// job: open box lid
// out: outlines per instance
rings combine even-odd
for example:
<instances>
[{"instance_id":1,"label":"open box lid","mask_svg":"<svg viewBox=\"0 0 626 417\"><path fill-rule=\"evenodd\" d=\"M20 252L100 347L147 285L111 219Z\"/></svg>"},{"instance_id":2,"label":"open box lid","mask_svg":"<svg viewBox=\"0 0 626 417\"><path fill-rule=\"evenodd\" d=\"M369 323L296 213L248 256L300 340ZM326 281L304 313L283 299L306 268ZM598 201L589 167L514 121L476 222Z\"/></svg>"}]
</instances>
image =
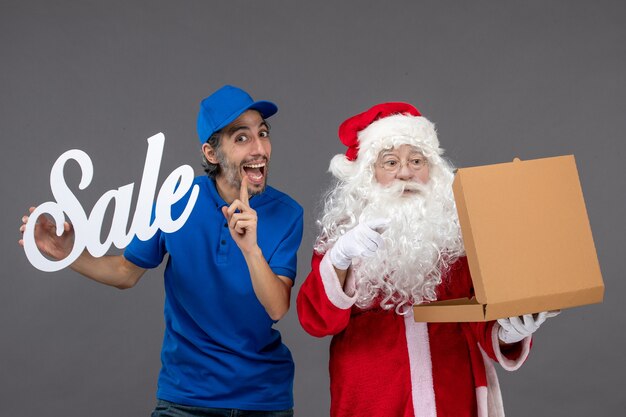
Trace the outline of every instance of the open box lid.
<instances>
[{"instance_id":1,"label":"open box lid","mask_svg":"<svg viewBox=\"0 0 626 417\"><path fill-rule=\"evenodd\" d=\"M414 306L415 321L450 322L481 321L602 302L604 287L575 163L574 156L566 156L525 161L515 160L510 163L459 169L454 180L453 188L467 256L475 291L475 298L440 302Z\"/></svg>"}]
</instances>

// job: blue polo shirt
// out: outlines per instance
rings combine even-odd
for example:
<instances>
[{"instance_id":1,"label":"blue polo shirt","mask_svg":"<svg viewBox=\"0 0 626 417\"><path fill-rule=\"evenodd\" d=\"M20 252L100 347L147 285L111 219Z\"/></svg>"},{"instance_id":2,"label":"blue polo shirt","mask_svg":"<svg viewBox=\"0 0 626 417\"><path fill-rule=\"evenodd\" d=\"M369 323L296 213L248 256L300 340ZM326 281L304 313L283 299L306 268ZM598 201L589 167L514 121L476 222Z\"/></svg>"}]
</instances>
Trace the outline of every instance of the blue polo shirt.
<instances>
[{"instance_id":1,"label":"blue polo shirt","mask_svg":"<svg viewBox=\"0 0 626 417\"><path fill-rule=\"evenodd\" d=\"M205 175L194 180L200 187L198 198L190 216L182 228L173 233L158 232L146 242L135 238L123 253L126 259L143 268L155 268L169 254L164 276L165 294L165 331L161 357L162 365L158 383L157 398L185 405L252 410L281 410L293 407L293 387L294 365L289 349L282 343L280 333L272 327L274 323L255 295L244 257L231 236L221 209L227 203L219 196L214 182ZM296 275L296 254L302 238L303 212L301 206L287 195L268 186L264 192L250 199L250 206L258 213L257 241L273 273L294 279ZM178 218L186 205L189 194L172 207L172 219Z\"/></svg>"}]
</instances>

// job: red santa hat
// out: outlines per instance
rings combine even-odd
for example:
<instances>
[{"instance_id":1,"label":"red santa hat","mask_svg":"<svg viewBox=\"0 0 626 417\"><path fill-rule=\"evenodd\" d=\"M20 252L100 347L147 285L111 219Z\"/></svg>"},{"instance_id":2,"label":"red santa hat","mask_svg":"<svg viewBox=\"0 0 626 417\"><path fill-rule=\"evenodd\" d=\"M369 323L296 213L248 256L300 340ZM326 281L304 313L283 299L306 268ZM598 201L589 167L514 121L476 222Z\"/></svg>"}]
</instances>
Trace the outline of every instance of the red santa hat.
<instances>
[{"instance_id":1,"label":"red santa hat","mask_svg":"<svg viewBox=\"0 0 626 417\"><path fill-rule=\"evenodd\" d=\"M390 102L375 105L366 111L351 117L346 120L340 125L338 134L341 142L348 147L346 154L347 159L352 161L357 158L359 146L359 133L378 120L396 114L401 114L417 116L421 116L419 110L410 104L401 102Z\"/></svg>"},{"instance_id":2,"label":"red santa hat","mask_svg":"<svg viewBox=\"0 0 626 417\"><path fill-rule=\"evenodd\" d=\"M381 150L404 144L412 145L421 150L427 158L442 153L434 126L429 120L422 116L418 109L411 104L400 102L389 102L375 105L366 111L349 118L340 125L338 134L342 143L348 147L345 156L341 155L336 156L331 162L330 170L335 175L341 178L354 169L356 165L373 163Z\"/></svg>"}]
</instances>

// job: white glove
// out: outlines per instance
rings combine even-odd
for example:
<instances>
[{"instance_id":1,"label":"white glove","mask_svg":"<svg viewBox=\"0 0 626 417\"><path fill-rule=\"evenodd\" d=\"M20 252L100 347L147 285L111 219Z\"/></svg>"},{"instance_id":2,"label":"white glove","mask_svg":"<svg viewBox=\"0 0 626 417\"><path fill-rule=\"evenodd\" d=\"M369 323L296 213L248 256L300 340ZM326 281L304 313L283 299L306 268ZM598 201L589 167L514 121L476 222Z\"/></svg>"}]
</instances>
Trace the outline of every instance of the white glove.
<instances>
[{"instance_id":1,"label":"white glove","mask_svg":"<svg viewBox=\"0 0 626 417\"><path fill-rule=\"evenodd\" d=\"M338 269L343 270L347 270L351 264L353 258L365 258L373 256L378 249L384 242L381 233L385 230L389 223L389 219L374 219L364 223L360 223L352 229L339 238L329 252L330 262Z\"/></svg>"},{"instance_id":2,"label":"white glove","mask_svg":"<svg viewBox=\"0 0 626 417\"><path fill-rule=\"evenodd\" d=\"M510 344L518 342L531 335L545 322L547 318L554 317L561 313L559 312L561 311L540 312L537 315L529 314L522 316L511 317L497 320L500 325L498 336L501 341L507 344Z\"/></svg>"}]
</instances>

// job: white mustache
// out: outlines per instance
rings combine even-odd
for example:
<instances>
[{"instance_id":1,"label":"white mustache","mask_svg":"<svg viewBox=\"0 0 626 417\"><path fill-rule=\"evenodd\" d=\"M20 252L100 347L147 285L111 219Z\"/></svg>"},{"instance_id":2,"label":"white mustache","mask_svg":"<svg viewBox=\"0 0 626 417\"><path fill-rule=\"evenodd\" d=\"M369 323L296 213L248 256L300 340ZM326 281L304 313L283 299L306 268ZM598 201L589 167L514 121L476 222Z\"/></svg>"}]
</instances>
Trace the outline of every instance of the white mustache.
<instances>
[{"instance_id":1,"label":"white mustache","mask_svg":"<svg viewBox=\"0 0 626 417\"><path fill-rule=\"evenodd\" d=\"M405 191L414 192L422 194L426 193L428 189L426 185L418 182L412 181L395 181L384 188L383 191L386 194L396 196L401 196Z\"/></svg>"}]
</instances>

